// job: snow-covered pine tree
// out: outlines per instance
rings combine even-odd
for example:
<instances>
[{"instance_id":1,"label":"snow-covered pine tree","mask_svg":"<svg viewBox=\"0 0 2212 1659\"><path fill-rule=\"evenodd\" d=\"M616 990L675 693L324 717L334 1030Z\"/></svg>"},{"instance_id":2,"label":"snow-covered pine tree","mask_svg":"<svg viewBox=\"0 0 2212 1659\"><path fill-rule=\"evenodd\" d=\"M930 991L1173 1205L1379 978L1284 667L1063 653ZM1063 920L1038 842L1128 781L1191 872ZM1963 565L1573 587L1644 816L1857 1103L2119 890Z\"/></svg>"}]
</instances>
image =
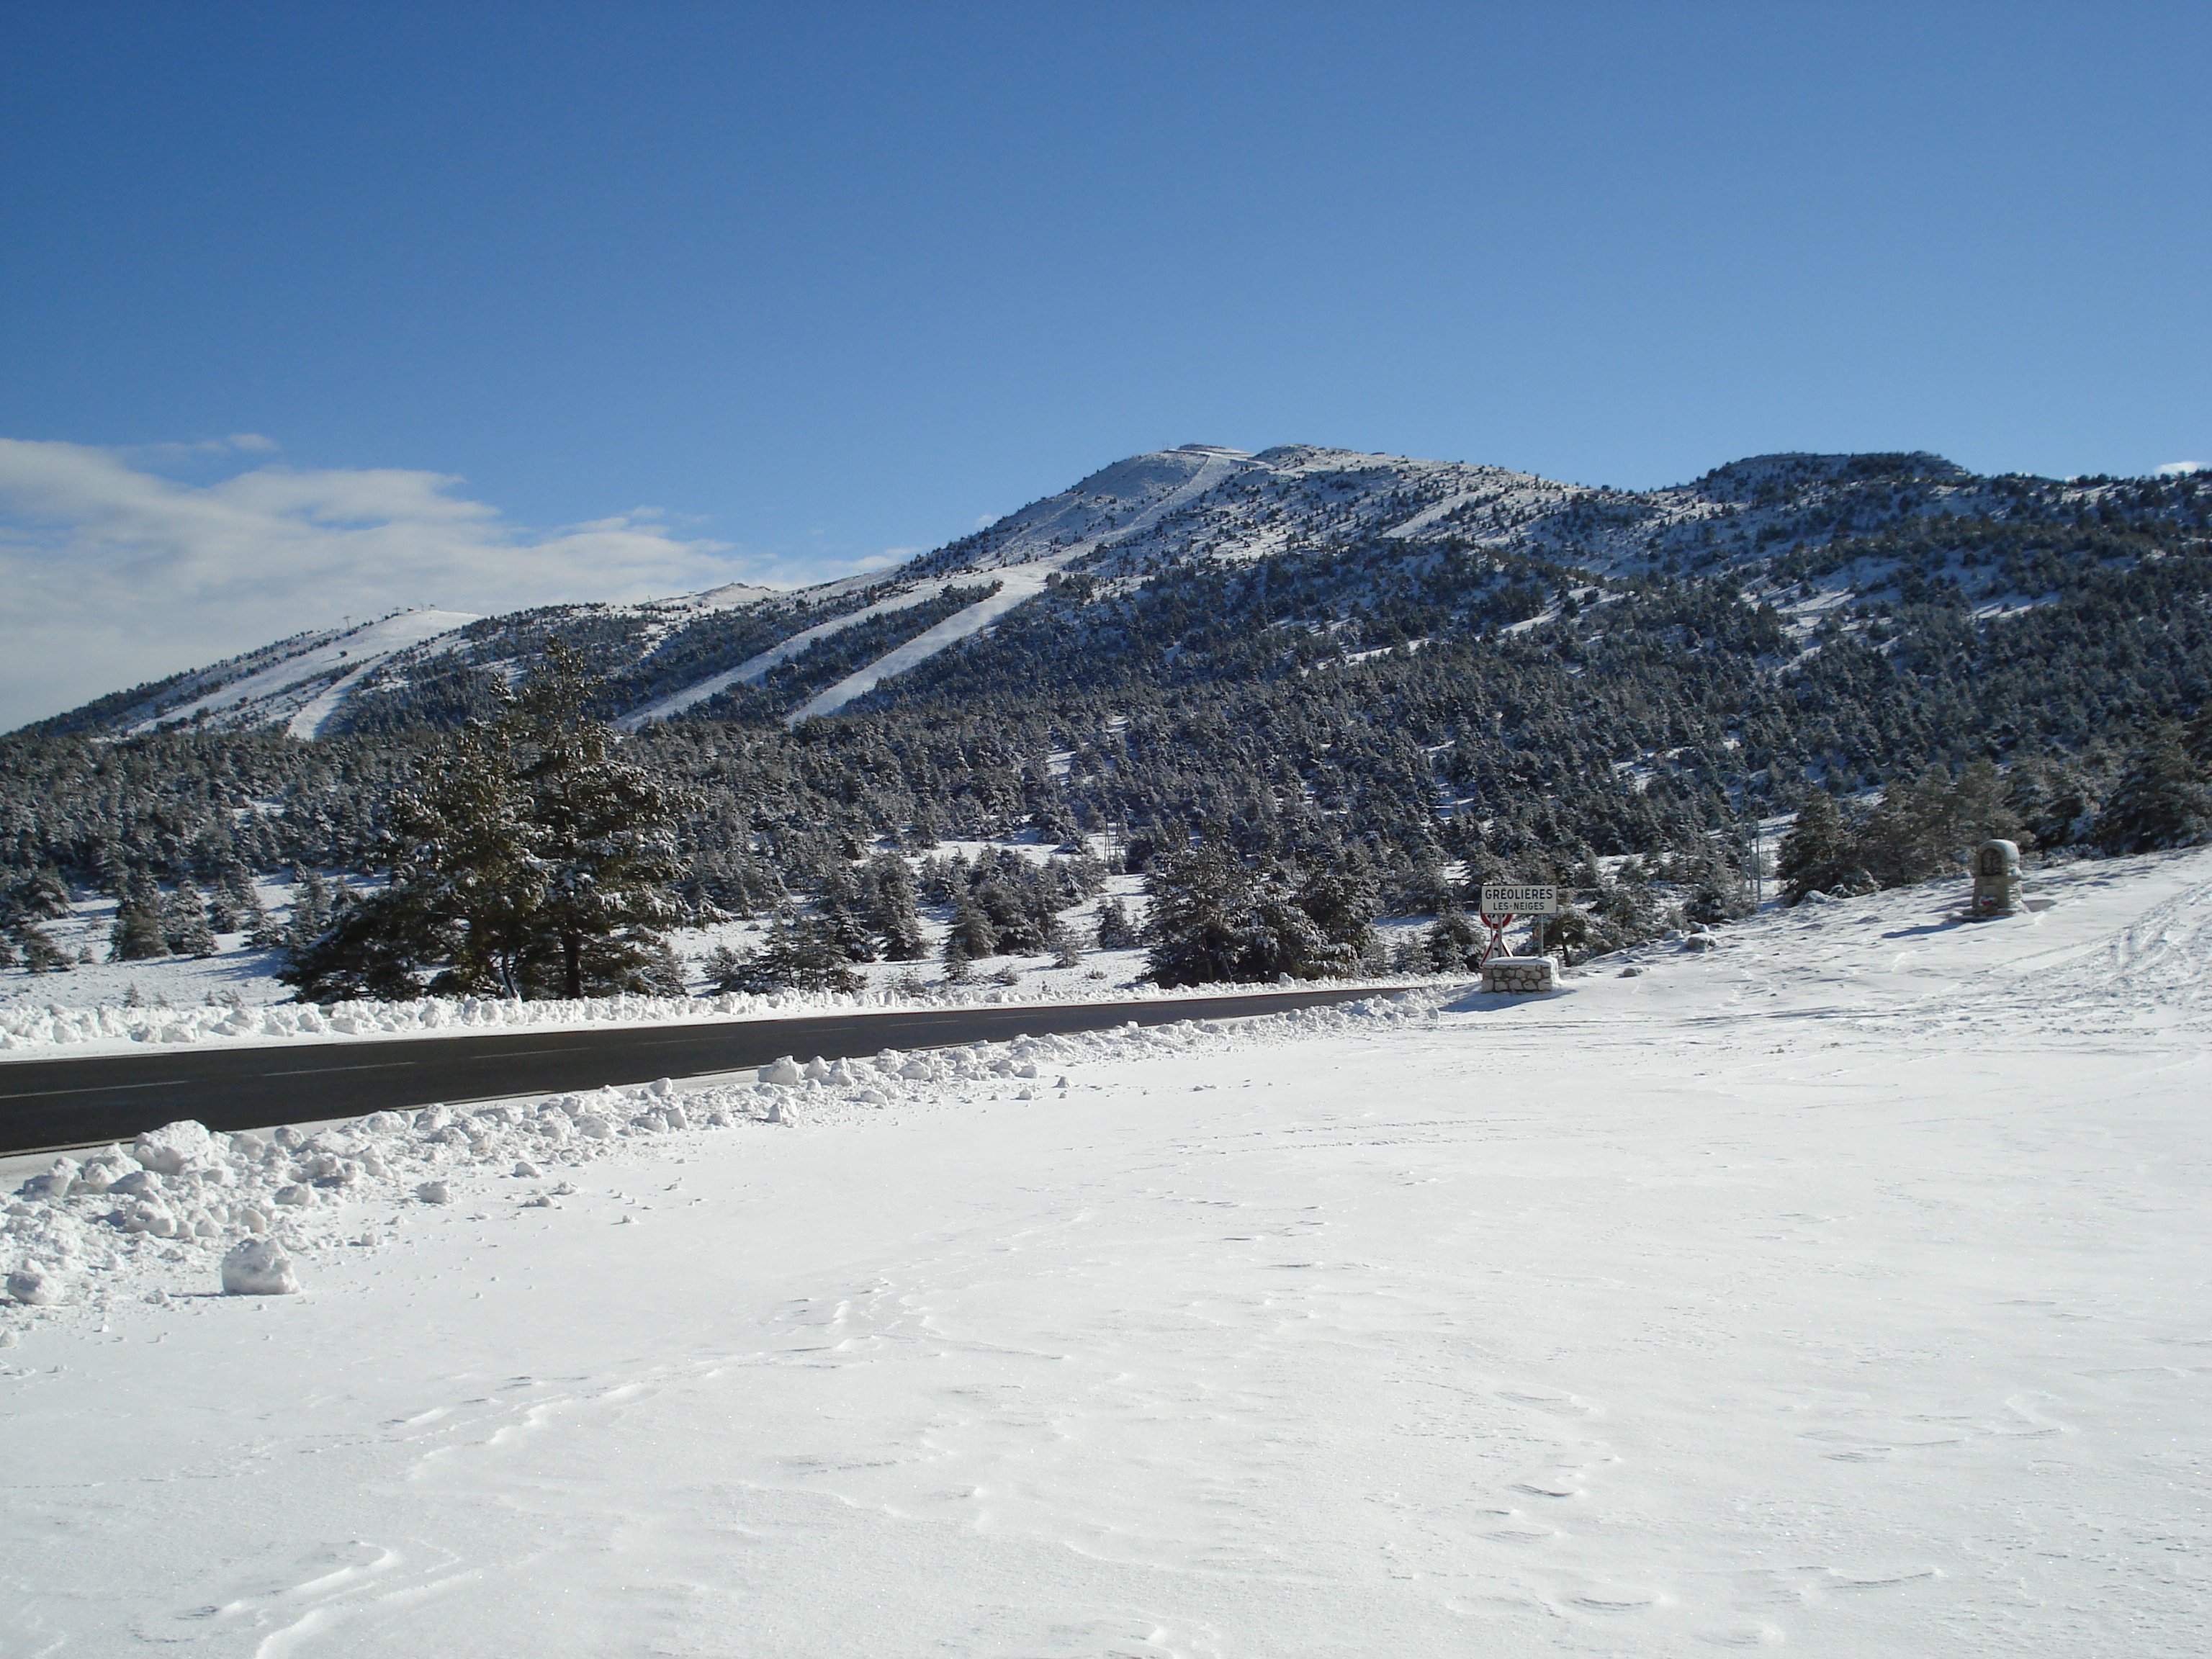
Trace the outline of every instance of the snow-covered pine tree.
<instances>
[{"instance_id":1,"label":"snow-covered pine tree","mask_svg":"<svg viewBox=\"0 0 2212 1659\"><path fill-rule=\"evenodd\" d=\"M1102 950L1115 951L1133 948L1139 941L1139 933L1119 897L1109 896L1102 902L1098 908L1096 927L1098 947Z\"/></svg>"},{"instance_id":2,"label":"snow-covered pine tree","mask_svg":"<svg viewBox=\"0 0 2212 1659\"><path fill-rule=\"evenodd\" d=\"M1911 780L1893 783L1854 835L1855 850L1876 882L1884 888L1911 884L1954 870L1960 855L1992 836L2017 838L2021 833L1995 765L1983 758L1969 763L1954 777L1941 766L1929 766Z\"/></svg>"},{"instance_id":3,"label":"snow-covered pine tree","mask_svg":"<svg viewBox=\"0 0 2212 1659\"><path fill-rule=\"evenodd\" d=\"M2157 731L2135 756L2119 784L2098 815L2094 833L2097 847L2110 854L2130 854L2193 845L2212 839L2212 770L2193 758L2180 731L2168 726Z\"/></svg>"},{"instance_id":4,"label":"snow-covered pine tree","mask_svg":"<svg viewBox=\"0 0 2212 1659\"><path fill-rule=\"evenodd\" d=\"M528 757L520 776L532 831L531 852L541 888L528 920L530 934L553 948L555 961L540 964L532 983L538 993L574 998L633 988L665 943L656 929L674 913L668 889L683 871L672 833L685 798L641 768L618 757L615 732L587 711L598 682L586 675L580 655L557 638L548 642L544 668L526 684L513 712L518 745Z\"/></svg>"},{"instance_id":5,"label":"snow-covered pine tree","mask_svg":"<svg viewBox=\"0 0 2212 1659\"><path fill-rule=\"evenodd\" d=\"M1063 921L1056 915L1049 919L1045 930L1044 946L1053 953L1054 967L1065 969L1079 966L1081 959L1080 950L1074 935Z\"/></svg>"},{"instance_id":6,"label":"snow-covered pine tree","mask_svg":"<svg viewBox=\"0 0 2212 1659\"><path fill-rule=\"evenodd\" d=\"M1322 870L1304 882L1296 891L1295 903L1307 915L1330 944L1344 946L1353 958L1364 957L1374 945L1376 938L1373 922L1379 905L1376 883L1362 871L1340 868ZM1449 891L1448 882L1425 889L1429 896ZM1441 884L1441 867L1435 872Z\"/></svg>"},{"instance_id":7,"label":"snow-covered pine tree","mask_svg":"<svg viewBox=\"0 0 2212 1659\"><path fill-rule=\"evenodd\" d=\"M317 871L295 867L294 874L295 886L289 920L283 932L284 946L296 954L313 943L331 926L331 896L329 884Z\"/></svg>"},{"instance_id":8,"label":"snow-covered pine tree","mask_svg":"<svg viewBox=\"0 0 2212 1659\"><path fill-rule=\"evenodd\" d=\"M1214 982L1310 979L1355 973L1361 965L1361 949L1335 939L1302 907L1281 873L1250 871L1224 836L1208 833L1194 848L1156 857L1147 878L1152 945L1145 976L1166 988ZM1346 897L1332 885L1321 890L1335 922L1343 927L1357 911L1356 902L1341 910L1334 908Z\"/></svg>"},{"instance_id":9,"label":"snow-covered pine tree","mask_svg":"<svg viewBox=\"0 0 2212 1659\"><path fill-rule=\"evenodd\" d=\"M703 965L706 975L716 991L726 994L743 990L746 959L726 945L718 944L708 954Z\"/></svg>"},{"instance_id":10,"label":"snow-covered pine tree","mask_svg":"<svg viewBox=\"0 0 2212 1659\"><path fill-rule=\"evenodd\" d=\"M687 997L690 994L686 982L683 960L671 945L664 942L658 951L642 969L643 988L648 995L672 998Z\"/></svg>"},{"instance_id":11,"label":"snow-covered pine tree","mask_svg":"<svg viewBox=\"0 0 2212 1659\"><path fill-rule=\"evenodd\" d=\"M210 922L207 901L188 878L180 879L163 907L162 929L164 940L172 954L201 958L214 954L217 945Z\"/></svg>"},{"instance_id":12,"label":"snow-covered pine tree","mask_svg":"<svg viewBox=\"0 0 2212 1659\"><path fill-rule=\"evenodd\" d=\"M964 957L971 961L997 954L1000 948L1000 933L973 893L962 891L955 900L947 946L957 941Z\"/></svg>"},{"instance_id":13,"label":"snow-covered pine tree","mask_svg":"<svg viewBox=\"0 0 2212 1659\"><path fill-rule=\"evenodd\" d=\"M109 961L152 959L169 955L170 949L165 937L163 902L157 885L143 872L133 871L124 878L122 895L109 939Z\"/></svg>"},{"instance_id":14,"label":"snow-covered pine tree","mask_svg":"<svg viewBox=\"0 0 2212 1659\"><path fill-rule=\"evenodd\" d=\"M965 984L973 978L972 957L965 940L958 931L948 932L943 945L942 956L945 965L944 977L948 983Z\"/></svg>"},{"instance_id":15,"label":"snow-covered pine tree","mask_svg":"<svg viewBox=\"0 0 2212 1659\"><path fill-rule=\"evenodd\" d=\"M1751 888L1738 866L1723 853L1717 848L1706 851L1691 880L1692 891L1683 903L1683 915L1687 921L1701 926L1738 920L1753 913L1755 908Z\"/></svg>"},{"instance_id":16,"label":"snow-covered pine tree","mask_svg":"<svg viewBox=\"0 0 2212 1659\"><path fill-rule=\"evenodd\" d=\"M1440 915L1424 936L1425 971L1455 974L1469 971L1475 966L1486 943L1487 935L1475 921L1459 908L1448 908Z\"/></svg>"},{"instance_id":17,"label":"snow-covered pine tree","mask_svg":"<svg viewBox=\"0 0 2212 1659\"><path fill-rule=\"evenodd\" d=\"M394 999L422 994L425 973L438 969L428 989L524 998L577 997L645 990L665 943L654 927L674 910L667 889L682 868L673 849L672 826L684 798L615 753L616 734L586 712L593 687L576 654L556 640L548 643L545 666L493 721L465 727L433 768L430 786L395 800L387 850L391 879L384 891L349 909L281 975L313 1000L349 994Z\"/></svg>"},{"instance_id":18,"label":"snow-covered pine tree","mask_svg":"<svg viewBox=\"0 0 2212 1659\"><path fill-rule=\"evenodd\" d=\"M927 956L927 947L916 906L916 891L913 874L903 860L893 854L879 854L871 860L866 872L869 896L867 919L881 938L884 959L896 962L918 961Z\"/></svg>"},{"instance_id":19,"label":"snow-covered pine tree","mask_svg":"<svg viewBox=\"0 0 2212 1659\"><path fill-rule=\"evenodd\" d=\"M1801 805L1795 825L1781 843L1777 869L1785 902L1793 905L1810 891L1826 891L1851 884L1860 878L1861 866L1852 831L1835 796L1823 787L1812 790Z\"/></svg>"},{"instance_id":20,"label":"snow-covered pine tree","mask_svg":"<svg viewBox=\"0 0 2212 1659\"><path fill-rule=\"evenodd\" d=\"M21 948L22 963L27 972L36 974L68 971L74 964L72 960L40 927L27 922L16 930L14 939Z\"/></svg>"}]
</instances>

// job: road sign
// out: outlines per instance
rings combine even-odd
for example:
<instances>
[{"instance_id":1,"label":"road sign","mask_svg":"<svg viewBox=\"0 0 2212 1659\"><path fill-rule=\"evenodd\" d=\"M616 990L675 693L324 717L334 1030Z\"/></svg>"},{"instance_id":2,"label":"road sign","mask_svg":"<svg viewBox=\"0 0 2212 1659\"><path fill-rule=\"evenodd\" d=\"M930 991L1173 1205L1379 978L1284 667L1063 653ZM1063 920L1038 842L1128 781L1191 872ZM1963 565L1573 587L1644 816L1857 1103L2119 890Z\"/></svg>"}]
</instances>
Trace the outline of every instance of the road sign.
<instances>
[{"instance_id":1,"label":"road sign","mask_svg":"<svg viewBox=\"0 0 2212 1659\"><path fill-rule=\"evenodd\" d=\"M1481 890L1480 905L1482 914L1490 916L1514 915L1518 916L1551 915L1559 913L1558 888L1553 885L1541 885L1486 883Z\"/></svg>"}]
</instances>

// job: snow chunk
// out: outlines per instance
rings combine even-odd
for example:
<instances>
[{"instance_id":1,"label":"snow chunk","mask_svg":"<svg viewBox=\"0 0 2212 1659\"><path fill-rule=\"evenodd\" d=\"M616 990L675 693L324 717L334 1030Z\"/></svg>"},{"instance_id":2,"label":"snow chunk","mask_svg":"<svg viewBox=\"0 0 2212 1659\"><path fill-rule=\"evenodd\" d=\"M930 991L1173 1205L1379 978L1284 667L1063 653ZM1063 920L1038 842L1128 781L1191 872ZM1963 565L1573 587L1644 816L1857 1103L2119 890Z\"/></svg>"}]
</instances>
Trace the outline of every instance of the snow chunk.
<instances>
[{"instance_id":1,"label":"snow chunk","mask_svg":"<svg viewBox=\"0 0 2212 1659\"><path fill-rule=\"evenodd\" d=\"M301 1288L290 1261L276 1242L262 1237L242 1240L226 1255L222 1264L222 1283L225 1294L253 1295L295 1294Z\"/></svg>"},{"instance_id":2,"label":"snow chunk","mask_svg":"<svg viewBox=\"0 0 2212 1659\"><path fill-rule=\"evenodd\" d=\"M70 1300L70 1285L59 1275L35 1265L27 1265L9 1274L7 1281L7 1291L16 1302L34 1306L58 1305Z\"/></svg>"},{"instance_id":3,"label":"snow chunk","mask_svg":"<svg viewBox=\"0 0 2212 1659\"><path fill-rule=\"evenodd\" d=\"M131 1156L145 1169L163 1176L176 1176L191 1168L221 1161L211 1132L198 1121L185 1119L140 1134L131 1151Z\"/></svg>"}]
</instances>

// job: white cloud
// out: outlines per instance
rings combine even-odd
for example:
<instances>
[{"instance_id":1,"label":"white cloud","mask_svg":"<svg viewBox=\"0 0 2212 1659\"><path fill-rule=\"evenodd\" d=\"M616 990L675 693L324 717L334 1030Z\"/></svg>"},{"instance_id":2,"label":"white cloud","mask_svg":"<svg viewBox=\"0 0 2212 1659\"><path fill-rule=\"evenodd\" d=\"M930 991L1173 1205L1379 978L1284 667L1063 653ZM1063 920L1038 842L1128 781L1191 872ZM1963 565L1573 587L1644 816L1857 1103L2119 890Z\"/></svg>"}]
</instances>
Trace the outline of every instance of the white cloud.
<instances>
[{"instance_id":1,"label":"white cloud","mask_svg":"<svg viewBox=\"0 0 2212 1659\"><path fill-rule=\"evenodd\" d=\"M2163 477L2178 477L2212 468L2212 463L2190 460L2183 460L2161 465L2154 470L2154 475Z\"/></svg>"},{"instance_id":2,"label":"white cloud","mask_svg":"<svg viewBox=\"0 0 2212 1659\"><path fill-rule=\"evenodd\" d=\"M495 507L456 495L459 478L410 470L305 470L266 464L206 484L181 483L131 465L155 450L118 451L61 442L0 440L0 731L115 690L221 659L298 630L418 604L488 613L564 600L641 599L761 577L721 543L673 536L650 507L546 532L507 524ZM236 434L213 446L181 446L163 454L266 453L276 446L254 434Z\"/></svg>"},{"instance_id":3,"label":"white cloud","mask_svg":"<svg viewBox=\"0 0 2212 1659\"><path fill-rule=\"evenodd\" d=\"M241 433L218 438L186 441L165 441L118 447L108 453L120 456L174 463L196 459L228 457L240 453L273 453L282 447L275 441L257 434Z\"/></svg>"}]
</instances>

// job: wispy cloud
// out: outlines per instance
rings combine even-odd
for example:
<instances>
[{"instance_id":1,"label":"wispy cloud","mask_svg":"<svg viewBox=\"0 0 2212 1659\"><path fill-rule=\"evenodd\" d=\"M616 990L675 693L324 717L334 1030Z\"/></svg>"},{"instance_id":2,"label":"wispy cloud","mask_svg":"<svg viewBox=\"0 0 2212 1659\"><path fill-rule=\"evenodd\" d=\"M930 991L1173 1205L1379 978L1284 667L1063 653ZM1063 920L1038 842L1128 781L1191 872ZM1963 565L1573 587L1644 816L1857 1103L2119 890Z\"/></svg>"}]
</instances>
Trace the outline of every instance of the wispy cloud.
<instances>
[{"instance_id":1,"label":"wispy cloud","mask_svg":"<svg viewBox=\"0 0 2212 1659\"><path fill-rule=\"evenodd\" d=\"M460 479L419 471L299 469L265 463L207 483L185 483L144 469L148 462L270 453L272 441L244 433L198 445L115 450L61 442L0 440L0 731L73 706L99 694L222 658L307 628L416 604L486 613L568 599L628 600L762 577L753 561L733 557L726 544L673 534L659 509L647 507L545 531L509 524L495 507L459 495Z\"/></svg>"},{"instance_id":2,"label":"wispy cloud","mask_svg":"<svg viewBox=\"0 0 2212 1659\"><path fill-rule=\"evenodd\" d=\"M223 458L240 453L275 453L282 447L275 441L258 434L240 433L222 437L187 441L162 441L118 447L106 453L126 458L171 462L212 458Z\"/></svg>"},{"instance_id":3,"label":"wispy cloud","mask_svg":"<svg viewBox=\"0 0 2212 1659\"><path fill-rule=\"evenodd\" d=\"M2178 477L2212 468L2212 463L2191 460L2184 460L2163 464L2154 470L2156 476Z\"/></svg>"}]
</instances>

